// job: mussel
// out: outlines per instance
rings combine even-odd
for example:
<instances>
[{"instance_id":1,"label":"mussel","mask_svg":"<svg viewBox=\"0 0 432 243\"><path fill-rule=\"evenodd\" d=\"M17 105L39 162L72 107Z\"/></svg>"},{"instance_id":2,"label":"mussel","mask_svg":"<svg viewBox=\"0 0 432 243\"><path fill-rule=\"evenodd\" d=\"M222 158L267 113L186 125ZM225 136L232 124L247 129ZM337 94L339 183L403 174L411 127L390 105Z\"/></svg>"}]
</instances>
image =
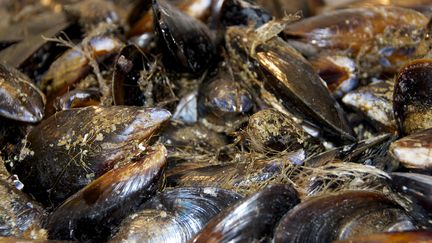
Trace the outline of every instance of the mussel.
<instances>
[{"instance_id":1,"label":"mussel","mask_svg":"<svg viewBox=\"0 0 432 243\"><path fill-rule=\"evenodd\" d=\"M28 77L12 67L0 64L0 115L7 118L18 121L30 123L36 123L42 120L44 114L45 102L46 102L44 94L30 81Z\"/></svg>"},{"instance_id":2,"label":"mussel","mask_svg":"<svg viewBox=\"0 0 432 243\"><path fill-rule=\"evenodd\" d=\"M129 161L131 157L142 151L151 135L166 121L170 118L170 113L163 109L155 108L123 107L119 106L103 107L90 106L86 108L65 110L59 112L45 120L33 129L29 133L22 149L17 157L17 161L12 161L11 165L13 173L16 173L25 185L25 191L31 194L46 205L57 205L68 197L107 171Z\"/></svg>"},{"instance_id":3,"label":"mussel","mask_svg":"<svg viewBox=\"0 0 432 243\"><path fill-rule=\"evenodd\" d=\"M216 49L212 34L206 25L195 19L181 12L181 11L164 0L153 0L153 9L155 29L159 40L159 44L163 51L163 59L168 68L182 72L187 72L195 76L200 76L209 68L214 65L216 54Z\"/></svg>"},{"instance_id":4,"label":"mussel","mask_svg":"<svg viewBox=\"0 0 432 243\"><path fill-rule=\"evenodd\" d=\"M291 185L273 185L267 187L253 195L238 202L232 206L226 209L209 221L205 227L201 231L192 241L196 243L201 242L241 242L264 241L272 237L275 225L283 214L299 203L299 199L295 190Z\"/></svg>"},{"instance_id":5,"label":"mussel","mask_svg":"<svg viewBox=\"0 0 432 243\"><path fill-rule=\"evenodd\" d=\"M118 233L112 238L112 242L132 241L136 242L140 241L151 242L186 242L194 237L204 226L207 222L225 208L237 202L242 197L231 191L208 187L202 188L179 188L161 193L151 199L140 207L140 211L128 217L122 224Z\"/></svg>"},{"instance_id":6,"label":"mussel","mask_svg":"<svg viewBox=\"0 0 432 243\"><path fill-rule=\"evenodd\" d=\"M398 126L398 130L401 135L410 134L420 130L432 127L431 110L430 108L432 103L432 86L430 80L432 73L432 59L419 59L411 62L401 69L396 78L393 99L393 105L395 117Z\"/></svg>"},{"instance_id":7,"label":"mussel","mask_svg":"<svg viewBox=\"0 0 432 243\"><path fill-rule=\"evenodd\" d=\"M144 202L148 199L160 188L163 171L166 163L166 150L163 145L157 145L153 148L149 148L145 156L119 168L113 169L109 171L70 197L49 216L47 228L50 239L74 240L85 241L98 241L105 240L110 235L112 230L120 223L123 218L132 213Z\"/></svg>"},{"instance_id":8,"label":"mussel","mask_svg":"<svg viewBox=\"0 0 432 243\"><path fill-rule=\"evenodd\" d=\"M416 229L416 224L407 212L395 202L380 193L364 191L348 191L334 195L326 195L310 199L303 202L283 216L275 231L274 242L331 242L335 240L340 240L356 236L368 235L369 234L390 231L403 231Z\"/></svg>"},{"instance_id":9,"label":"mussel","mask_svg":"<svg viewBox=\"0 0 432 243\"><path fill-rule=\"evenodd\" d=\"M245 74L249 81L245 82L255 82L261 91L261 95L264 94L262 88L264 88L274 97L273 100L266 100L275 108L281 108L291 112L321 128L326 136L346 140L354 140L351 129L347 124L342 110L338 103L334 100L320 78L316 73L308 61L301 56L296 50L277 36L272 36L266 28L272 29L272 25L279 24L270 22L254 31L248 31L247 29L236 27L231 27L227 30L226 37L227 44L231 57ZM282 104L277 105L278 102Z\"/></svg>"}]
</instances>

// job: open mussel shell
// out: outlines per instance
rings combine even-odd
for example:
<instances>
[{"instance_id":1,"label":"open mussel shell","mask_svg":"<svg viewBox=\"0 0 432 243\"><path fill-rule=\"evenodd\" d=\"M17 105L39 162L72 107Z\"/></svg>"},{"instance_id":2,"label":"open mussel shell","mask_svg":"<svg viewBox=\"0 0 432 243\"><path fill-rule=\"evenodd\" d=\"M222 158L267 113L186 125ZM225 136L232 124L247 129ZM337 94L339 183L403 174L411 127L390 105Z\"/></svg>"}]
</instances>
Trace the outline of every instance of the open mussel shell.
<instances>
[{"instance_id":1,"label":"open mussel shell","mask_svg":"<svg viewBox=\"0 0 432 243\"><path fill-rule=\"evenodd\" d=\"M385 129L386 131L395 133L397 129L393 109L393 97L394 83L390 81L383 81L381 82L373 83L348 93L343 97L342 102L346 105L353 108L360 113L367 119L378 129Z\"/></svg>"},{"instance_id":2,"label":"open mussel shell","mask_svg":"<svg viewBox=\"0 0 432 243\"><path fill-rule=\"evenodd\" d=\"M36 123L42 120L44 115L45 97L43 93L29 80L29 78L12 67L6 65L0 64L0 115L9 119L30 123Z\"/></svg>"},{"instance_id":3,"label":"open mussel shell","mask_svg":"<svg viewBox=\"0 0 432 243\"><path fill-rule=\"evenodd\" d=\"M246 135L251 146L255 151L264 152L289 150L293 150L301 148L303 143L306 138L305 132L303 130L293 119L282 113L274 109L264 109L252 115L249 120L246 130Z\"/></svg>"},{"instance_id":4,"label":"open mussel shell","mask_svg":"<svg viewBox=\"0 0 432 243\"><path fill-rule=\"evenodd\" d=\"M250 93L237 82L228 76L220 75L216 79L202 83L198 92L198 115L202 123L213 130L220 132L231 132L237 130L242 123L247 121L248 115L254 107L254 102Z\"/></svg>"},{"instance_id":5,"label":"open mussel shell","mask_svg":"<svg viewBox=\"0 0 432 243\"><path fill-rule=\"evenodd\" d=\"M192 242L245 242L262 241L272 237L275 225L282 216L286 212L300 202L297 193L292 186L279 184L265 187L264 189L224 210L210 221L193 240Z\"/></svg>"},{"instance_id":6,"label":"open mussel shell","mask_svg":"<svg viewBox=\"0 0 432 243\"><path fill-rule=\"evenodd\" d=\"M183 72L187 72L195 76L199 76L211 66L215 64L216 50L212 35L208 28L201 22L183 13L178 9L168 3L164 0L153 0L153 11L155 18L155 29L159 39L159 44L163 50L163 60L167 68Z\"/></svg>"},{"instance_id":7,"label":"open mussel shell","mask_svg":"<svg viewBox=\"0 0 432 243\"><path fill-rule=\"evenodd\" d=\"M402 138L392 143L389 150L390 154L404 166L408 168L415 169L425 170L432 171L432 159L431 155L432 151L432 128L429 129L423 130L408 136Z\"/></svg>"},{"instance_id":8,"label":"open mussel shell","mask_svg":"<svg viewBox=\"0 0 432 243\"><path fill-rule=\"evenodd\" d=\"M98 241L105 240L111 234L111 230L118 226L122 219L136 210L138 206L151 197L160 188L162 175L166 162L167 151L163 145L158 145L150 149L145 156L135 161L116 169L112 169L70 197L50 215L47 226L50 239L74 240L85 241Z\"/></svg>"},{"instance_id":9,"label":"open mussel shell","mask_svg":"<svg viewBox=\"0 0 432 243\"><path fill-rule=\"evenodd\" d=\"M36 199L47 205L56 205L113 167L125 162L132 156L140 152L147 141L171 115L167 110L156 108L124 107L120 106L102 107L88 107L61 111L47 119L31 130L17 159L11 166L13 173L17 174L25 185L25 191L32 194Z\"/></svg>"},{"instance_id":10,"label":"open mussel shell","mask_svg":"<svg viewBox=\"0 0 432 243\"><path fill-rule=\"evenodd\" d=\"M411 243L432 242L432 231L407 231L405 232L394 232L375 234L364 236L356 237L344 240L336 241L333 243L404 243L413 242Z\"/></svg>"},{"instance_id":11,"label":"open mussel shell","mask_svg":"<svg viewBox=\"0 0 432 243\"><path fill-rule=\"evenodd\" d=\"M315 71L309 62L305 59L287 43L278 37L275 37L261 44L256 44L259 43L258 33L249 31L243 28L235 27L230 27L226 33L226 39L231 58L237 61L237 64L247 70L242 70L250 73L248 65L253 67L255 75L259 75L265 88L282 103L283 107L287 110L314 124L318 127L322 128L324 134L339 140L355 140L352 134L352 130L348 125L341 107L331 95L321 79ZM254 55L249 55L254 52ZM246 66L244 62L248 63Z\"/></svg>"},{"instance_id":12,"label":"open mussel shell","mask_svg":"<svg viewBox=\"0 0 432 243\"><path fill-rule=\"evenodd\" d=\"M406 205L408 209L419 225L424 228L431 229L432 227L432 177L428 175L419 174L415 173L396 173L391 173L391 186L392 190L404 199L406 199Z\"/></svg>"},{"instance_id":13,"label":"open mussel shell","mask_svg":"<svg viewBox=\"0 0 432 243\"><path fill-rule=\"evenodd\" d=\"M381 193L365 191L348 191L337 194L320 196L306 200L284 215L276 229L275 233L274 242L329 242L375 233L391 231L402 231L415 229L415 222L403 208Z\"/></svg>"},{"instance_id":14,"label":"open mussel shell","mask_svg":"<svg viewBox=\"0 0 432 243\"><path fill-rule=\"evenodd\" d=\"M224 209L241 199L240 195L230 191L216 188L205 187L203 188L179 188L169 191L165 191L155 196L140 207L140 211L130 216L122 222L119 232L112 238L112 242L119 242L130 241L139 242L143 241L148 242L186 242L194 237L204 226L208 221L219 213Z\"/></svg>"},{"instance_id":15,"label":"open mussel shell","mask_svg":"<svg viewBox=\"0 0 432 243\"><path fill-rule=\"evenodd\" d=\"M405 66L398 74L395 83L393 102L395 117L400 134L410 134L423 129L432 128L432 108L432 84L429 79L432 75L432 59L418 59L420 60L415 60Z\"/></svg>"},{"instance_id":16,"label":"open mussel shell","mask_svg":"<svg viewBox=\"0 0 432 243\"><path fill-rule=\"evenodd\" d=\"M3 164L3 160L0 160L0 236L18 237L32 239L42 239L46 237L46 233L43 229L43 224L46 217L45 213L41 205L34 201L22 192L18 190L22 185L16 177L10 176ZM15 181L11 179L15 177Z\"/></svg>"},{"instance_id":17,"label":"open mussel shell","mask_svg":"<svg viewBox=\"0 0 432 243\"><path fill-rule=\"evenodd\" d=\"M254 27L258 27L264 24L272 19L272 17L266 10L261 7L250 1L242 0L218 0L213 9L212 18L213 25L218 28L231 26L238 25L243 25L245 26L254 25Z\"/></svg>"}]
</instances>

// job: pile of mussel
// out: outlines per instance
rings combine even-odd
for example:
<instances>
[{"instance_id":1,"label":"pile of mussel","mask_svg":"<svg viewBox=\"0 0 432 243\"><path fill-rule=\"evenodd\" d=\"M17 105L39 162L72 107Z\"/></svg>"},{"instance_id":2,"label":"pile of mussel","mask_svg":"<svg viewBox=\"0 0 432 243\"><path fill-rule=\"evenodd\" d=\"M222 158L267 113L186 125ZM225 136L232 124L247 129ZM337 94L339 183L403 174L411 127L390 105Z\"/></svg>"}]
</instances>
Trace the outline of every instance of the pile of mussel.
<instances>
[{"instance_id":1,"label":"pile of mussel","mask_svg":"<svg viewBox=\"0 0 432 243\"><path fill-rule=\"evenodd\" d=\"M228 0L0 0L0 205L0 240L8 242L216 242L432 242L432 33L431 29L432 1L426 0L276 1Z\"/></svg>"}]
</instances>

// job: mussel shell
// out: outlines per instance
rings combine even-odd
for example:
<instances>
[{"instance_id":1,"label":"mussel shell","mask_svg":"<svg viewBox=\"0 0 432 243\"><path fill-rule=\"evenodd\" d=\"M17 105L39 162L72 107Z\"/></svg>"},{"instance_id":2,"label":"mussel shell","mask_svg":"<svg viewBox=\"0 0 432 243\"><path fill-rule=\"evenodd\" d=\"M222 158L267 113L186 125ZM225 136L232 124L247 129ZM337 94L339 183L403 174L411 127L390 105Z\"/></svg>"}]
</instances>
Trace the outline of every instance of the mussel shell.
<instances>
[{"instance_id":1,"label":"mussel shell","mask_svg":"<svg viewBox=\"0 0 432 243\"><path fill-rule=\"evenodd\" d=\"M105 240L119 224L123 218L132 213L144 202L152 196L161 185L162 174L166 163L167 152L163 145L157 145L152 149L142 158L137 161L109 171L70 197L50 215L47 226L50 239L74 240L85 241L98 241Z\"/></svg>"},{"instance_id":2,"label":"mussel shell","mask_svg":"<svg viewBox=\"0 0 432 243\"><path fill-rule=\"evenodd\" d=\"M338 160L343 161L361 163L367 165L371 165L385 171L393 171L399 168L399 163L388 155L388 150L391 144L397 137L390 134L383 134L373 138L364 140L348 145L332 149L310 157L305 161L305 165L311 167L320 167Z\"/></svg>"},{"instance_id":3,"label":"mussel shell","mask_svg":"<svg viewBox=\"0 0 432 243\"><path fill-rule=\"evenodd\" d=\"M264 189L249 197L242 200L230 207L226 209L209 221L199 234L193 240L193 242L244 242L261 241L268 237L272 237L275 225L283 214L300 202L297 193L293 187L289 185L279 185L266 186Z\"/></svg>"},{"instance_id":4,"label":"mussel shell","mask_svg":"<svg viewBox=\"0 0 432 243\"><path fill-rule=\"evenodd\" d=\"M113 242L127 241L166 242L186 242L195 236L204 226L208 221L224 209L239 200L241 196L231 191L215 188L179 188L169 191L165 191L157 195L141 206L141 210L123 221L119 231L112 239Z\"/></svg>"},{"instance_id":5,"label":"mussel shell","mask_svg":"<svg viewBox=\"0 0 432 243\"><path fill-rule=\"evenodd\" d=\"M193 18L183 13L178 9L168 3L164 0L153 0L153 11L155 18L155 27L159 40L160 45L163 50L165 65L171 69L189 73L195 76L199 76L207 69L214 64L216 54L216 50L212 35L209 30L204 24Z\"/></svg>"},{"instance_id":6,"label":"mussel shell","mask_svg":"<svg viewBox=\"0 0 432 243\"><path fill-rule=\"evenodd\" d=\"M236 25L245 25L243 26L253 25L254 27L258 27L264 24L272 19L272 16L264 9L260 6L252 2L244 0L220 0L224 3L219 3L220 8L214 7L212 15L213 26L221 28Z\"/></svg>"},{"instance_id":7,"label":"mussel shell","mask_svg":"<svg viewBox=\"0 0 432 243\"><path fill-rule=\"evenodd\" d=\"M342 102L346 105L352 107L356 110L360 112L365 117L378 129L384 129L388 132L392 132L395 133L397 129L396 126L396 122L394 116L392 98L393 100L393 91L394 83L390 81L385 81L381 82L375 83L362 87L356 90L352 91L348 93L343 97Z\"/></svg>"},{"instance_id":8,"label":"mussel shell","mask_svg":"<svg viewBox=\"0 0 432 243\"><path fill-rule=\"evenodd\" d=\"M295 121L286 115L274 109L265 109L256 113L250 117L246 131L247 136L252 148L256 151L263 152L290 150L293 150L301 148L303 143L306 138L305 132L303 130Z\"/></svg>"},{"instance_id":9,"label":"mussel shell","mask_svg":"<svg viewBox=\"0 0 432 243\"><path fill-rule=\"evenodd\" d=\"M415 229L414 221L410 217L401 207L384 195L376 192L362 191L348 191L334 195L326 195L310 199L303 202L290 211L282 218L277 227L275 233L274 242L330 242L357 236L388 231L403 230L411 230Z\"/></svg>"},{"instance_id":10,"label":"mussel shell","mask_svg":"<svg viewBox=\"0 0 432 243\"><path fill-rule=\"evenodd\" d=\"M269 90L281 102L285 109L313 123L318 127L322 128L325 134L334 138L348 140L355 140L352 135L352 131L347 123L342 109L338 103L332 97L320 78L309 63L296 51L287 43L276 36L262 44L255 38L259 38L256 33L252 34L245 29L234 27L230 27L226 33L227 44L232 59L237 60L239 66L249 70L251 66L256 72L255 76L259 75L265 88ZM255 51L255 55L248 57L253 51ZM252 50L257 41L258 45ZM247 62L246 65L242 62Z\"/></svg>"},{"instance_id":11,"label":"mussel shell","mask_svg":"<svg viewBox=\"0 0 432 243\"><path fill-rule=\"evenodd\" d=\"M44 37L50 38L54 37L64 30L71 38L75 37L74 31L68 31L74 29L64 13L44 13L42 16L28 20L12 26L10 28L20 32L19 37L21 41L5 49L0 52L0 60L5 63L16 68L22 68L26 69L27 65L37 62L36 66L43 66L50 63L51 59L55 57L55 53L59 53L52 50L55 45L51 45ZM7 29L5 30L0 30L0 36L3 37L14 35ZM54 53L44 53L47 49ZM64 48L60 48L60 53L65 50ZM31 77L30 72L25 72ZM39 60L35 61L31 59Z\"/></svg>"},{"instance_id":12,"label":"mussel shell","mask_svg":"<svg viewBox=\"0 0 432 243\"><path fill-rule=\"evenodd\" d=\"M54 105L57 111L75 108L80 108L90 106L96 106L100 104L101 100L101 95L98 89L89 89L85 90L75 89L63 95L57 99Z\"/></svg>"},{"instance_id":13,"label":"mussel shell","mask_svg":"<svg viewBox=\"0 0 432 243\"><path fill-rule=\"evenodd\" d=\"M310 61L312 65L319 75L326 83L328 88L331 92L335 98L339 98L356 87L358 82L358 78L356 72L356 65L353 60L348 57L335 55L336 56L320 56L316 58L311 59Z\"/></svg>"},{"instance_id":14,"label":"mussel shell","mask_svg":"<svg viewBox=\"0 0 432 243\"><path fill-rule=\"evenodd\" d=\"M38 238L42 238L46 235L43 229L42 229L44 221L46 217L45 213L41 205L31 199L12 184L8 178L9 174L4 166L3 160L0 160L0 226L0 236L4 236L28 238Z\"/></svg>"},{"instance_id":15,"label":"mussel shell","mask_svg":"<svg viewBox=\"0 0 432 243\"><path fill-rule=\"evenodd\" d=\"M29 78L12 67L0 64L0 115L13 120L31 123L35 123L41 121L44 115L45 97L43 93L29 80Z\"/></svg>"},{"instance_id":16,"label":"mussel shell","mask_svg":"<svg viewBox=\"0 0 432 243\"><path fill-rule=\"evenodd\" d=\"M209 129L202 125L198 124L185 125L180 123L171 122L171 124L164 129L163 133L161 133L160 140L169 150L186 150L189 148L193 150L198 149L202 149L206 151L216 151L222 147L228 144L227 137L222 134L213 131Z\"/></svg>"},{"instance_id":17,"label":"mussel shell","mask_svg":"<svg viewBox=\"0 0 432 243\"><path fill-rule=\"evenodd\" d=\"M391 187L394 192L399 194L402 198L407 199L407 205L410 212L417 221L418 224L424 228L430 229L432 226L432 177L428 175L419 174L415 173L391 173Z\"/></svg>"},{"instance_id":18,"label":"mussel shell","mask_svg":"<svg viewBox=\"0 0 432 243\"><path fill-rule=\"evenodd\" d=\"M375 234L370 235L351 238L346 240L336 241L333 243L402 243L413 242L411 243L418 242L428 242L432 241L432 231L406 231L404 232L394 232Z\"/></svg>"},{"instance_id":19,"label":"mussel shell","mask_svg":"<svg viewBox=\"0 0 432 243\"><path fill-rule=\"evenodd\" d=\"M140 72L147 68L143 65L149 65L145 63L146 59L142 52L134 45L128 45L123 47L119 54L115 63L112 85L112 89L113 99L115 105L133 105L140 106L144 105L144 93L140 90L138 82L141 76Z\"/></svg>"},{"instance_id":20,"label":"mussel shell","mask_svg":"<svg viewBox=\"0 0 432 243\"><path fill-rule=\"evenodd\" d=\"M162 124L170 118L170 113L165 109L113 106L111 107L89 107L61 111L47 119L31 130L27 138L27 147L22 149L18 159L12 167L12 171L18 175L25 185L25 191L30 193L38 200L47 205L56 205L113 167L125 162L132 156L141 151L139 144L145 145L147 141Z\"/></svg>"},{"instance_id":21,"label":"mussel shell","mask_svg":"<svg viewBox=\"0 0 432 243\"><path fill-rule=\"evenodd\" d=\"M237 129L241 123L246 121L249 113L250 113L254 107L254 103L251 94L236 81L223 75L211 81L202 83L198 93L198 115L200 120L208 127L218 132L224 131L229 132Z\"/></svg>"},{"instance_id":22,"label":"mussel shell","mask_svg":"<svg viewBox=\"0 0 432 243\"><path fill-rule=\"evenodd\" d=\"M331 48L345 50L351 49L355 52L359 51L361 47L384 32L388 26L394 26L398 28L408 27L406 28L421 29L426 27L428 20L425 16L418 12L408 9L389 6L381 6L379 7L346 9L338 10L307 18L289 25L284 31L286 38L292 38L298 41L304 42L316 47L324 49Z\"/></svg>"},{"instance_id":23,"label":"mussel shell","mask_svg":"<svg viewBox=\"0 0 432 243\"><path fill-rule=\"evenodd\" d=\"M423 130L408 136L402 138L392 143L389 150L390 154L403 165L408 168L418 169L423 170L432 170L432 159L431 155L432 147L432 128L430 129Z\"/></svg>"},{"instance_id":24,"label":"mussel shell","mask_svg":"<svg viewBox=\"0 0 432 243\"><path fill-rule=\"evenodd\" d=\"M432 127L431 111L432 99L432 86L429 78L432 76L432 59L420 59L412 61L403 68L396 77L393 100L393 106L396 120L400 134L410 134L420 130Z\"/></svg>"}]
</instances>

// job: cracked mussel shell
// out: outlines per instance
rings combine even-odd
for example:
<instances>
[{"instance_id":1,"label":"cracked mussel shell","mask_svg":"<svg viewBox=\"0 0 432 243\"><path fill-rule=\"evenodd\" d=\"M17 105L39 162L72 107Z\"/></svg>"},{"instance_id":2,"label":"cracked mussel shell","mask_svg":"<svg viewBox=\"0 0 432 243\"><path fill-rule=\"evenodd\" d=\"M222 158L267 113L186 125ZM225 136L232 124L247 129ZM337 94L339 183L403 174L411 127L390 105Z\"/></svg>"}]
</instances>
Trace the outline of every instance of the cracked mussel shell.
<instances>
[{"instance_id":1,"label":"cracked mussel shell","mask_svg":"<svg viewBox=\"0 0 432 243\"><path fill-rule=\"evenodd\" d=\"M88 241L102 241L111 234L112 230L119 225L123 218L138 209L138 206L154 195L157 190L161 187L162 177L166 162L167 151L163 145L159 144L148 150L146 155L128 164L118 168L113 169L104 174L70 197L49 216L47 227L50 239Z\"/></svg>"},{"instance_id":2,"label":"cracked mussel shell","mask_svg":"<svg viewBox=\"0 0 432 243\"><path fill-rule=\"evenodd\" d=\"M91 106L86 108L63 110L44 120L29 133L19 154L16 161L11 162L12 172L18 175L25 185L25 191L47 206L55 206L104 173L113 168L128 162L134 155L138 154L141 150L139 145L145 146L148 140L171 115L167 110L156 108L127 107L121 106L101 107Z\"/></svg>"},{"instance_id":3,"label":"cracked mussel shell","mask_svg":"<svg viewBox=\"0 0 432 243\"><path fill-rule=\"evenodd\" d=\"M167 190L157 195L142 205L137 213L130 215L127 219L123 221L118 233L111 239L111 242L133 241L158 242L187 242L195 236L205 225L210 220L224 209L241 199L240 195L231 191L217 188L207 187L200 188L198 187L184 188L176 188L172 190Z\"/></svg>"}]
</instances>

